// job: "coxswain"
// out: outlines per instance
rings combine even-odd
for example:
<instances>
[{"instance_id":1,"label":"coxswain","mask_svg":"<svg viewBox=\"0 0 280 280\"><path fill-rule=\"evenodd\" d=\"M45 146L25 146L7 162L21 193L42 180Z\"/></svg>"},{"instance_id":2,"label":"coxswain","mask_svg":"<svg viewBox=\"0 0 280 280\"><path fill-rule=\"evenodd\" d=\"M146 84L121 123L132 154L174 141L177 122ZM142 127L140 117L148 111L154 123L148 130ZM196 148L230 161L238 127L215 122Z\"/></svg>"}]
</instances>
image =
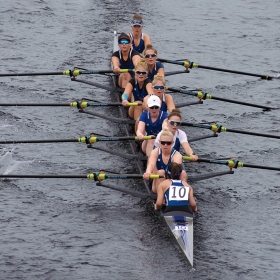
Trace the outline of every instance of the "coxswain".
<instances>
[{"instance_id":1,"label":"coxswain","mask_svg":"<svg viewBox=\"0 0 280 280\"><path fill-rule=\"evenodd\" d=\"M192 161L196 161L198 160L198 156L194 154L194 153L191 147L190 147L186 133L182 130L178 128L180 128L182 118L181 113L179 109L175 108L171 112L168 116L168 117L165 121L167 125L168 130L173 134L173 142L172 146L175 150L180 151L180 147L182 146L186 155L192 157ZM157 136L156 140L155 141L155 147L160 147L160 139L161 131Z\"/></svg>"},{"instance_id":2,"label":"coxswain","mask_svg":"<svg viewBox=\"0 0 280 280\"><path fill-rule=\"evenodd\" d=\"M173 135L166 127L162 132L160 138L160 147L152 150L149 157L147 167L143 177L148 181L150 174L154 174L165 175L165 171L167 167L171 162L175 162L182 165L182 155L172 147L173 141ZM154 179L152 186L152 192L157 194L157 189L159 184L165 179L161 178L159 179ZM180 175L180 179L187 182L187 173L183 170Z\"/></svg>"},{"instance_id":3,"label":"coxswain","mask_svg":"<svg viewBox=\"0 0 280 280\"><path fill-rule=\"evenodd\" d=\"M154 95L150 95L147 101L147 104L148 110L144 110L140 116L139 121L138 127L136 133L136 134L141 141L145 135L155 135L155 136L164 128L163 126L164 120L168 117L167 113L160 110L161 104L160 98ZM148 156L149 156L154 146L154 139L149 141L145 140L144 140L142 144L142 152Z\"/></svg>"},{"instance_id":4,"label":"coxswain","mask_svg":"<svg viewBox=\"0 0 280 280\"><path fill-rule=\"evenodd\" d=\"M135 14L132 19L131 24L132 32L128 34L130 36L132 41L132 45L133 49L142 54L142 53L147 45L152 43L151 42L150 38L147 34L143 33L142 34L143 24L143 20L141 16L137 14Z\"/></svg>"},{"instance_id":5,"label":"coxswain","mask_svg":"<svg viewBox=\"0 0 280 280\"><path fill-rule=\"evenodd\" d=\"M162 206L164 200L165 198L166 208L163 213L173 211L181 211L190 213L197 212L197 207L196 202L193 195L193 188L184 181L180 180L180 175L182 171L182 164L178 164L173 162L169 164L166 170L165 175L167 179L160 183L157 190L157 199L154 208L158 211Z\"/></svg>"},{"instance_id":6,"label":"coxswain","mask_svg":"<svg viewBox=\"0 0 280 280\"><path fill-rule=\"evenodd\" d=\"M129 36L125 33L121 33L118 37L118 40L119 50L113 53L112 56L111 60L113 67L113 71L118 74L120 73L120 69L134 69L136 65L137 65L141 58L139 53L131 48L131 41ZM124 73L119 74L118 84L121 88L125 88L129 80L133 77L134 77L134 73L128 72Z\"/></svg>"}]
</instances>

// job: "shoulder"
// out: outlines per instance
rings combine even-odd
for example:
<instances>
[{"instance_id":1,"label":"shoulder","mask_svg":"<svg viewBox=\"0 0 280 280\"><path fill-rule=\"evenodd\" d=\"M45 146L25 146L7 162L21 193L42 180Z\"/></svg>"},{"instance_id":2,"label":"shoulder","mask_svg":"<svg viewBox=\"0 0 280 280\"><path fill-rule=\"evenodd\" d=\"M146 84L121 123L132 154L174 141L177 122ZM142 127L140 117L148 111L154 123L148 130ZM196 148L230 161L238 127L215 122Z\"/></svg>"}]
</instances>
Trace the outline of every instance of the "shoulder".
<instances>
[{"instance_id":1,"label":"shoulder","mask_svg":"<svg viewBox=\"0 0 280 280\"><path fill-rule=\"evenodd\" d=\"M177 136L175 136L179 139L180 143L187 142L188 142L186 133L183 131L179 129L177 131Z\"/></svg>"},{"instance_id":2,"label":"shoulder","mask_svg":"<svg viewBox=\"0 0 280 280\"><path fill-rule=\"evenodd\" d=\"M158 69L163 68L164 68L164 66L162 62L158 61L157 60L156 65Z\"/></svg>"},{"instance_id":3,"label":"shoulder","mask_svg":"<svg viewBox=\"0 0 280 280\"><path fill-rule=\"evenodd\" d=\"M152 82L148 77L144 82L145 86L146 85L150 83L152 83Z\"/></svg>"},{"instance_id":4,"label":"shoulder","mask_svg":"<svg viewBox=\"0 0 280 280\"><path fill-rule=\"evenodd\" d=\"M133 86L135 86L135 79L133 78L129 80L128 83L129 83Z\"/></svg>"},{"instance_id":5,"label":"shoulder","mask_svg":"<svg viewBox=\"0 0 280 280\"><path fill-rule=\"evenodd\" d=\"M168 113L166 112L160 111L162 114L162 118L164 119L168 118Z\"/></svg>"},{"instance_id":6,"label":"shoulder","mask_svg":"<svg viewBox=\"0 0 280 280\"><path fill-rule=\"evenodd\" d=\"M131 57L136 56L136 55L140 56L140 53L136 51L133 49L132 49L131 53Z\"/></svg>"},{"instance_id":7,"label":"shoulder","mask_svg":"<svg viewBox=\"0 0 280 280\"><path fill-rule=\"evenodd\" d=\"M173 103L173 99L172 95L166 93L164 94L165 96L166 101L172 101Z\"/></svg>"},{"instance_id":8,"label":"shoulder","mask_svg":"<svg viewBox=\"0 0 280 280\"><path fill-rule=\"evenodd\" d=\"M119 55L119 51L115 51L114 53L113 51L112 57L119 57L117 58L121 57Z\"/></svg>"},{"instance_id":9,"label":"shoulder","mask_svg":"<svg viewBox=\"0 0 280 280\"><path fill-rule=\"evenodd\" d=\"M139 121L146 122L147 120L148 115L148 111L146 111L144 110L141 114L139 118Z\"/></svg>"}]
</instances>

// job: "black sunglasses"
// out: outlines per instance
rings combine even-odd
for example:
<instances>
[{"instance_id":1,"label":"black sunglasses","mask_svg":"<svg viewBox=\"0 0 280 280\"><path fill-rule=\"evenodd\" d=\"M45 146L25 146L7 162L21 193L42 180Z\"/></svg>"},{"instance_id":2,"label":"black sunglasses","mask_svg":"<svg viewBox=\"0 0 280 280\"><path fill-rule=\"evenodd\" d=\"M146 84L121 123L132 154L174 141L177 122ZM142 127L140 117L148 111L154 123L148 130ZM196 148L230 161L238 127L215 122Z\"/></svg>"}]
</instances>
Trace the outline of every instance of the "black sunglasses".
<instances>
[{"instance_id":1,"label":"black sunglasses","mask_svg":"<svg viewBox=\"0 0 280 280\"><path fill-rule=\"evenodd\" d=\"M159 109L159 106L151 106L153 107L148 107L151 109Z\"/></svg>"},{"instance_id":2,"label":"black sunglasses","mask_svg":"<svg viewBox=\"0 0 280 280\"><path fill-rule=\"evenodd\" d=\"M135 70L135 73L140 75L140 74L144 75L147 74L147 71L141 71L137 70L136 72Z\"/></svg>"},{"instance_id":3,"label":"black sunglasses","mask_svg":"<svg viewBox=\"0 0 280 280\"><path fill-rule=\"evenodd\" d=\"M160 141L161 145L168 145L168 146L172 144L172 141Z\"/></svg>"},{"instance_id":4,"label":"black sunglasses","mask_svg":"<svg viewBox=\"0 0 280 280\"><path fill-rule=\"evenodd\" d=\"M147 54L146 53L145 58L155 57L158 56L154 53L152 54Z\"/></svg>"}]
</instances>

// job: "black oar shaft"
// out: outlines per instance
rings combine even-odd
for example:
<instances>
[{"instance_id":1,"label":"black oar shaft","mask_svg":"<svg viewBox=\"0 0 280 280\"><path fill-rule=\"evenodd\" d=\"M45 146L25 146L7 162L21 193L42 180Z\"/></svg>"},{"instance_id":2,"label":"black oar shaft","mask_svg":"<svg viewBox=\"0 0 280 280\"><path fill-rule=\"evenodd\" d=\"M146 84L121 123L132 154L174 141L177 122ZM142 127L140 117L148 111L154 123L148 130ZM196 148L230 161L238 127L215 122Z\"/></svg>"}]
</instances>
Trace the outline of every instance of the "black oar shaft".
<instances>
[{"instance_id":1,"label":"black oar shaft","mask_svg":"<svg viewBox=\"0 0 280 280\"><path fill-rule=\"evenodd\" d=\"M35 175L31 175L13 174L6 174L2 175L1 173L0 178L65 178L63 179L72 178L87 178L87 175L58 175L52 174L48 175L42 174Z\"/></svg>"},{"instance_id":2,"label":"black oar shaft","mask_svg":"<svg viewBox=\"0 0 280 280\"><path fill-rule=\"evenodd\" d=\"M36 73L12 73L4 74L0 74L0 77L4 77L19 76L36 76L53 75L64 75L64 73L62 72L40 72Z\"/></svg>"},{"instance_id":3,"label":"black oar shaft","mask_svg":"<svg viewBox=\"0 0 280 280\"><path fill-rule=\"evenodd\" d=\"M0 106L32 106L37 107L41 106L60 107L69 107L70 105L70 103L0 103Z\"/></svg>"},{"instance_id":4,"label":"black oar shaft","mask_svg":"<svg viewBox=\"0 0 280 280\"><path fill-rule=\"evenodd\" d=\"M18 140L4 141L0 141L0 144L11 144L28 143L47 143L64 142L79 142L78 139L46 139L44 140Z\"/></svg>"},{"instance_id":5,"label":"black oar shaft","mask_svg":"<svg viewBox=\"0 0 280 280\"><path fill-rule=\"evenodd\" d=\"M243 75L258 77L264 79L270 80L274 78L272 76L257 74L251 73L240 71L226 69L214 67L208 66L206 66L198 64L197 67L200 68L204 69L217 71L231 73Z\"/></svg>"},{"instance_id":6,"label":"black oar shaft","mask_svg":"<svg viewBox=\"0 0 280 280\"><path fill-rule=\"evenodd\" d=\"M229 99L222 98L218 97L211 96L211 99L215 100L222 101L230 103L238 104L252 107L266 109L268 110L275 109L277 108L261 105L256 104L240 101Z\"/></svg>"},{"instance_id":7,"label":"black oar shaft","mask_svg":"<svg viewBox=\"0 0 280 280\"><path fill-rule=\"evenodd\" d=\"M263 166L250 164L243 163L243 166L242 167L254 168L258 169L262 169L271 170L280 171L280 168L267 166Z\"/></svg>"},{"instance_id":8,"label":"black oar shaft","mask_svg":"<svg viewBox=\"0 0 280 280\"><path fill-rule=\"evenodd\" d=\"M269 138L280 139L280 136L276 135L265 134L261 133L252 132L248 131L244 131L232 129L228 129L227 127L226 132L230 132L234 133L243 134L256 136L265 137Z\"/></svg>"}]
</instances>

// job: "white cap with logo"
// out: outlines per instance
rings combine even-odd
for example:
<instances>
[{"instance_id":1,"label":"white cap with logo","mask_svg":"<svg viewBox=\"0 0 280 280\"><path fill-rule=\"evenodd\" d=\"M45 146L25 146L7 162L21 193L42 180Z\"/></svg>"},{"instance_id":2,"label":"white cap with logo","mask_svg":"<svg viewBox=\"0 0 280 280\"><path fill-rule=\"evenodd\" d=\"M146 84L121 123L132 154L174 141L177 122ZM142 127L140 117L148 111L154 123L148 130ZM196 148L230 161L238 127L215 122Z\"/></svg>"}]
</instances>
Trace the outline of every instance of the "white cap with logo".
<instances>
[{"instance_id":1,"label":"white cap with logo","mask_svg":"<svg viewBox=\"0 0 280 280\"><path fill-rule=\"evenodd\" d=\"M159 97L155 95L151 95L148 99L147 101L148 107L151 107L156 106L161 107L161 101Z\"/></svg>"}]
</instances>

